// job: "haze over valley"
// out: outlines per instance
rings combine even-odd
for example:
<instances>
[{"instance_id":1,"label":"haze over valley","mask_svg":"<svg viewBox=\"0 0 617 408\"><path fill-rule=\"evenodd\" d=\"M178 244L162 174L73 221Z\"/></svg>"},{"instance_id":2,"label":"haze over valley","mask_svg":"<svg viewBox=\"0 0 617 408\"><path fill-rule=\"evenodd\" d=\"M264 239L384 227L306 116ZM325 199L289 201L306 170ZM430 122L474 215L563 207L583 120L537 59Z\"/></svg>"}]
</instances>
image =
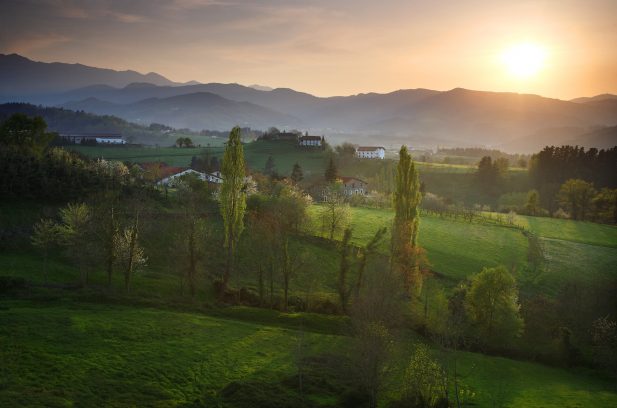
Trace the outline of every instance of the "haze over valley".
<instances>
[{"instance_id":1,"label":"haze over valley","mask_svg":"<svg viewBox=\"0 0 617 408\"><path fill-rule=\"evenodd\" d=\"M35 62L14 54L0 56L0 102L27 102L84 111L101 115L112 115L143 125L155 123L198 131L205 129L222 131L238 125L263 131L272 126L282 129L296 129L329 136L334 140L361 143L373 142L389 146L405 143L422 148L435 148L439 146L483 146L521 153L532 153L545 145L571 143L588 147L609 148L616 143L615 132L602 129L617 125L617 97L609 94L567 101L528 94L480 91L457 88L447 91L423 89L406 89L384 94L368 93L346 96L320 97L288 88L263 90L237 84L206 83L180 84L155 73L142 74L132 71L121 72L72 64Z\"/></svg>"}]
</instances>

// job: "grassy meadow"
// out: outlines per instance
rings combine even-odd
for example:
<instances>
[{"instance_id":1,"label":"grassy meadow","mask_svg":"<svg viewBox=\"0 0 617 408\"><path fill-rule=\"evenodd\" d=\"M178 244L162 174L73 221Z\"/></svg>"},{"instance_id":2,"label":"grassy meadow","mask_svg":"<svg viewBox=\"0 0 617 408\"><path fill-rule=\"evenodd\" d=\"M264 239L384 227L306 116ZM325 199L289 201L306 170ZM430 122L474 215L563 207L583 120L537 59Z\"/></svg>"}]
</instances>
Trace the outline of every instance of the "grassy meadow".
<instances>
[{"instance_id":1,"label":"grassy meadow","mask_svg":"<svg viewBox=\"0 0 617 408\"><path fill-rule=\"evenodd\" d=\"M22 278L29 284L14 292L0 288L0 406L159 407L270 407L275 399L280 407L341 407L350 374L343 358L352 354L349 319L341 315L300 312L293 308L289 313L263 308L218 305L211 284L212 272L223 268L222 242L211 241L199 271L196 297L191 300L176 253L177 223L162 203L155 230L144 227L142 244L148 257L147 267L135 274L129 295L124 292L122 273L115 273L110 289L101 265L91 265L88 289L74 289L80 273L57 249L48 262L48 285L44 285L43 256L28 243L31 225L42 217L55 217L58 206L27 202L0 204L0 224L19 233L0 252L0 277ZM473 222L422 214L419 237L438 286L446 291L485 267L504 265L514 272L522 294L540 294L555 298L566 284L576 283L583 288L615 282L617 259L617 227L568 220L515 216L515 227L479 219ZM490 407L617 407L617 387L599 372L583 368L552 367L532 362L471 352L444 350L431 343L433 355L449 370L449 391L454 393L452 373L455 360L465 406ZM308 303L318 300L337 301L336 285L340 258L338 245L322 238L318 204L310 207L311 223L307 230L290 240L290 249L302 255L303 266L291 277L290 296ZM322 174L327 154L322 151L303 151L283 142L261 142L244 145L249 168L261 169L271 154L280 173L285 174L299 161L306 176ZM418 164L428 190L458 200L476 200L480 195L474 189L471 166ZM161 160L176 166L188 166L192 156L202 154L204 149L109 147L71 147L88 156L136 162ZM383 392L384 404L400 397L405 369L415 342L429 341L406 327L396 341ZM380 227L392 225L392 210L354 207L350 210L354 245L364 246ZM257 270L266 257L247 240L239 243L243 256L237 261L238 276L232 276L231 285L257 291ZM530 265L531 240L527 231L534 234L541 248L543 263L537 270ZM512 185L525 185L527 174L514 169L509 175ZM374 266L387 265L388 241L384 241ZM206 217L210 231L220 227L219 215ZM274 276L274 295L281 297L281 276ZM363 164L355 160L343 168L352 173ZM369 172L378 168L380 162L366 162ZM298 385L299 372L303 372L303 392ZM351 281L355 278L356 264L352 262ZM223 153L218 145L210 153Z\"/></svg>"},{"instance_id":2,"label":"grassy meadow","mask_svg":"<svg viewBox=\"0 0 617 408\"><path fill-rule=\"evenodd\" d=\"M41 304L34 301L0 301L0 338L3 346L0 350L0 406L77 406L88 407L111 406L135 406L135 400L143 407L184 406L266 407L275 397L282 407L293 407L300 401L297 373L301 365L305 373L304 400L311 406L338 406L341 390L320 386L320 377L342 373L341 367L325 366L311 367L310 360L320 361L334 352L345 352L346 338L338 333L319 333L271 324L260 324L200 314L140 307L64 301L45 303L45 314L41 313ZM465 392L464 401L474 406L549 407L607 407L617 404L617 396L611 383L587 373L550 368L536 364L466 352L443 355L445 365L456 359L459 385ZM402 374L401 362L397 361L389 375L384 394L394 396L399 393ZM405 361L411 343L403 341L396 345L398 358Z\"/></svg>"},{"instance_id":3,"label":"grassy meadow","mask_svg":"<svg viewBox=\"0 0 617 408\"><path fill-rule=\"evenodd\" d=\"M261 141L244 144L245 160L250 169L262 171L269 156L274 156L277 171L283 175L290 175L293 165L298 161L307 177L313 174L321 174L326 163L326 154L323 150L315 149L299 149L294 142L276 141ZM143 146L145 147L76 146L67 147L90 157L97 158L101 157L110 160L130 161L135 163L161 161L173 166L188 167L193 156L200 156L208 153L212 156L222 157L224 149L222 139L213 139L222 141L208 147L184 148Z\"/></svg>"},{"instance_id":4,"label":"grassy meadow","mask_svg":"<svg viewBox=\"0 0 617 408\"><path fill-rule=\"evenodd\" d=\"M300 396L297 384L297 372L305 360L308 385L302 398L315 406L339 406L340 390L319 385L319 377L345 377L339 366L310 365L334 353L349 353L346 318L308 313L289 313L246 307L215 308L205 277L201 276L197 298L188 304L175 264L163 263L164 253L152 257L147 269L135 275L131 296L122 295L122 276L114 276L114 292L101 291L106 281L102 272L91 274L91 287L87 292L34 287L15 299L0 299L0 366L0 405L43 406L131 406L131 401L141 401L141 406L218 406L231 407L266 406L274 398L281 399L281 406L297 406ZM456 358L459 384L470 406L603 407L617 405L617 392L611 382L583 369L569 370L471 352L449 352L434 348L434 356L450 369ZM448 284L455 283L485 266L515 263L519 269L526 268L527 238L516 228L424 216L421 220L420 239L435 272ZM583 276L593 279L613 273L611 266L617 263L616 230L602 226L559 220L544 220L534 231L541 236L549 266L534 282L534 288L550 295L556 283ZM314 240L292 243L303 246L309 254L308 269L318 272L310 276L296 276L291 293L302 297L310 280L315 295L334 297L338 249ZM31 250L11 250L0 252L0 275L21 277L36 284L42 283L42 256ZM355 244L363 245L379 226L390 224L391 210L352 208ZM397 341L395 358L384 391L385 399L398 397L406 360L417 336L411 332ZM50 283L59 285L77 281L79 273L60 256L53 256L49 265ZM4 211L3 216L29 221L37 206L24 206L23 210ZM251 262L244 260L242 284L255 285ZM580 242L598 237L593 227L605 234L600 245ZM564 239L551 238L561 230ZM526 219L530 230L536 219ZM318 209L317 205L310 210L314 217ZM581 229L587 232L578 236L575 231Z\"/></svg>"}]
</instances>

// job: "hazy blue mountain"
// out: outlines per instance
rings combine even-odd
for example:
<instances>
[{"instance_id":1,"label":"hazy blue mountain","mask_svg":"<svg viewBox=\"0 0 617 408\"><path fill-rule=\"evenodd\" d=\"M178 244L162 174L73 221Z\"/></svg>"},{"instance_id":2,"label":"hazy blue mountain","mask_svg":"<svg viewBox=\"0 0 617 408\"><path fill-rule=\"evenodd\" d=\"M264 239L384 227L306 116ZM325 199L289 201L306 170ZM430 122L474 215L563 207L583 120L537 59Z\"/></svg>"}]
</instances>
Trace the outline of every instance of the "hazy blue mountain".
<instances>
[{"instance_id":1,"label":"hazy blue mountain","mask_svg":"<svg viewBox=\"0 0 617 408\"><path fill-rule=\"evenodd\" d=\"M286 88L258 89L233 83L177 84L155 74L142 75L132 71L120 72L71 64L48 64L36 63L15 55L1 57L0 64L5 60L18 61L7 65L25 64L35 70L29 73L27 69L19 75L18 85L6 85L11 81L0 77L0 95L6 95L6 87L23 90L16 99L42 104L63 106L95 113L113 114L138 123L156 122L199 130L203 128L225 130L237 124L262 129L270 127L296 128L330 136L335 142L345 139L385 145L406 143L415 147L454 146L497 146L515 151L535 151L539 146L574 137L596 128L617 125L617 97L607 94L567 101L528 94L477 91L458 88L447 91L423 89L408 89L385 93L370 93L347 96L320 97ZM60 89L76 82L69 79L73 76L97 82ZM24 91L30 75L38 94L30 94ZM40 84L48 73L52 86L44 93ZM74 69L97 73L90 76L72 73ZM563 129L579 129L577 134Z\"/></svg>"},{"instance_id":2,"label":"hazy blue mountain","mask_svg":"<svg viewBox=\"0 0 617 408\"><path fill-rule=\"evenodd\" d=\"M175 83L160 75L155 73L142 74L135 71L120 71L86 66L81 64L53 63L47 63L34 61L16 54L5 55L0 53L0 99L5 100L21 98L37 95L62 92L81 87L102 84L117 87L121 87L134 82L145 82L157 85L174 85Z\"/></svg>"},{"instance_id":3,"label":"hazy blue mountain","mask_svg":"<svg viewBox=\"0 0 617 408\"><path fill-rule=\"evenodd\" d=\"M206 92L199 92L165 98L150 98L127 104L113 103L94 98L88 98L84 100L66 103L62 106L68 109L85 111L93 113L114 115L135 123L147 125L154 122L166 124L173 127L180 128L223 130L228 130L237 125L263 129L273 126L284 128L301 127L301 121L293 116L281 113L252 103L232 101L215 94Z\"/></svg>"}]
</instances>

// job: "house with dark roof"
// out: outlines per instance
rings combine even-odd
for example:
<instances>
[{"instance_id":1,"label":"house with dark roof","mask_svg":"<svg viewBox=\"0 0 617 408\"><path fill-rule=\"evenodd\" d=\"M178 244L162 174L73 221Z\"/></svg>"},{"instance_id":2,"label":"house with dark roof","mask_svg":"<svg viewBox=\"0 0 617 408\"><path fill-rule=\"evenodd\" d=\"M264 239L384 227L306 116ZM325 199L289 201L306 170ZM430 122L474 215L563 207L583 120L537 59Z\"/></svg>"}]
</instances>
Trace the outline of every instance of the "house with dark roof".
<instances>
[{"instance_id":1,"label":"house with dark roof","mask_svg":"<svg viewBox=\"0 0 617 408\"><path fill-rule=\"evenodd\" d=\"M304 147L323 147L325 143L325 140L323 136L312 136L306 135L298 138L298 142L299 146Z\"/></svg>"}]
</instances>

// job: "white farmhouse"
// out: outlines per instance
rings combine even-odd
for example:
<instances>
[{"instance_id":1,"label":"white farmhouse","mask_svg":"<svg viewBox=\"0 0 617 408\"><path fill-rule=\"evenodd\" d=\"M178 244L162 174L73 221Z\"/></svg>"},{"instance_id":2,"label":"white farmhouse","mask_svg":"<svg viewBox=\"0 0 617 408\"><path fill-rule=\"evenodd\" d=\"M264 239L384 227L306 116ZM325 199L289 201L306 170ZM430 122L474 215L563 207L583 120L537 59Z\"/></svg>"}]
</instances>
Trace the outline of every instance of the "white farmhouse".
<instances>
[{"instance_id":1,"label":"white farmhouse","mask_svg":"<svg viewBox=\"0 0 617 408\"><path fill-rule=\"evenodd\" d=\"M195 175L199 180L206 181L206 173L199 172L192 169L187 169L182 171L168 176L160 180L158 184L162 185L173 186L179 181L181 177L188 175Z\"/></svg>"},{"instance_id":2,"label":"white farmhouse","mask_svg":"<svg viewBox=\"0 0 617 408\"><path fill-rule=\"evenodd\" d=\"M300 146L305 147L322 147L324 143L324 137L322 136L310 136L306 135L298 138L298 142Z\"/></svg>"},{"instance_id":3,"label":"white farmhouse","mask_svg":"<svg viewBox=\"0 0 617 408\"><path fill-rule=\"evenodd\" d=\"M83 142L95 142L98 144L125 144L127 143L120 134L114 134L108 133L98 134L78 133L73 134L60 134L60 137L66 141L72 143L79 144Z\"/></svg>"},{"instance_id":4,"label":"white farmhouse","mask_svg":"<svg viewBox=\"0 0 617 408\"><path fill-rule=\"evenodd\" d=\"M380 146L361 146L356 149L356 155L358 158L377 159L385 159L385 148Z\"/></svg>"}]
</instances>

